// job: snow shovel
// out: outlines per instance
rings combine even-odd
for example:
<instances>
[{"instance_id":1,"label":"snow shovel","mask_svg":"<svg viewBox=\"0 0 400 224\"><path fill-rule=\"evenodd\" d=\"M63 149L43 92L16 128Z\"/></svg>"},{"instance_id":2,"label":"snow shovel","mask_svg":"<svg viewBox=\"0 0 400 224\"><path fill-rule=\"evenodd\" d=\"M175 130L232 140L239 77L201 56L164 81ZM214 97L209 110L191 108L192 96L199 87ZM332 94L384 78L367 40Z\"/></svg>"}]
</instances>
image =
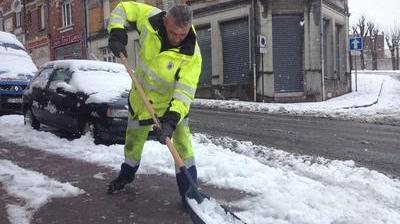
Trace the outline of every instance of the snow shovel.
<instances>
[{"instance_id":1,"label":"snow shovel","mask_svg":"<svg viewBox=\"0 0 400 224\"><path fill-rule=\"evenodd\" d=\"M211 201L209 196L199 191L198 188L194 182L183 161L173 145L171 139L168 137L166 137L165 141L168 148L173 157L175 163L184 174L189 182L190 186L184 197L186 207L191 218L194 224L206 224L208 220L215 222L215 217L208 217L204 218L205 215L202 215L200 205L202 203L206 200ZM123 65L124 65L141 97L147 109L152 117L154 124L157 128L161 128L161 124L152 106L141 85L135 76L133 70L129 68L127 61L122 51L119 56ZM214 199L212 204L202 209L208 209L213 207L213 203L217 207L216 211L223 211L218 213L223 216L223 221L229 221L226 223L234 223L243 224L244 222L238 217L230 211L224 206L217 203Z\"/></svg>"}]
</instances>

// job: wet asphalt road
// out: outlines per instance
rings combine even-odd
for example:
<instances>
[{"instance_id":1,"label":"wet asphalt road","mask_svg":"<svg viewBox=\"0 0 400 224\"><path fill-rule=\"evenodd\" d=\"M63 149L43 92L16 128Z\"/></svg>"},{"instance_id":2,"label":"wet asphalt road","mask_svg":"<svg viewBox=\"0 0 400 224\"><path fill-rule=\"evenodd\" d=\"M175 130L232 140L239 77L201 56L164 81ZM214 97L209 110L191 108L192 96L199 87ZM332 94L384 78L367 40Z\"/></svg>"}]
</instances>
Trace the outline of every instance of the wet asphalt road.
<instances>
[{"instance_id":1,"label":"wet asphalt road","mask_svg":"<svg viewBox=\"0 0 400 224\"><path fill-rule=\"evenodd\" d=\"M361 123L354 121L342 121L319 118L299 117L263 114L259 113L249 113L218 111L191 108L190 121L192 131L209 134L215 136L225 136L240 140L250 141L256 144L275 148L290 152L314 156L321 156L328 159L351 160L355 161L357 165L367 167L395 177L400 177L400 126L385 125Z\"/></svg>"}]
</instances>

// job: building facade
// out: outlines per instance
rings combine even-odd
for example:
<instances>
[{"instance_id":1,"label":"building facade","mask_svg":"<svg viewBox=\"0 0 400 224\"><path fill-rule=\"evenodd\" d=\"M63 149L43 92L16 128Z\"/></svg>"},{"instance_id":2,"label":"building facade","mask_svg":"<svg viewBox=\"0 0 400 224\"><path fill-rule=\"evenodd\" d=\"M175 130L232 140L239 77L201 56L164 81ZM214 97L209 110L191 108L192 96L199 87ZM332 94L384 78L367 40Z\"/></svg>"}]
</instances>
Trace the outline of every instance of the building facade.
<instances>
[{"instance_id":1,"label":"building facade","mask_svg":"<svg viewBox=\"0 0 400 224\"><path fill-rule=\"evenodd\" d=\"M86 58L86 45L85 22L84 5L85 1L77 0L50 0L48 6L48 21L50 40L50 46L51 58L56 60L65 59L81 59Z\"/></svg>"},{"instance_id":2,"label":"building facade","mask_svg":"<svg viewBox=\"0 0 400 224\"><path fill-rule=\"evenodd\" d=\"M14 33L25 45L28 51L32 57L37 67L50 60L63 59L79 59L86 58L85 24L84 5L85 1L75 0L4 0L0 6L0 28L7 32Z\"/></svg>"},{"instance_id":3,"label":"building facade","mask_svg":"<svg viewBox=\"0 0 400 224\"><path fill-rule=\"evenodd\" d=\"M198 97L280 102L301 101L322 101L351 91L351 82L347 52L348 26L348 15L347 1L343 0L275 0L247 1L243 0L221 1L191 1L195 14L195 23L204 61Z\"/></svg>"},{"instance_id":4,"label":"building facade","mask_svg":"<svg viewBox=\"0 0 400 224\"><path fill-rule=\"evenodd\" d=\"M348 47L349 14L346 0L185 0L137 0L158 7L164 10L176 3L184 3L191 4L194 10L194 21L203 58L203 62L197 97L202 98L233 99L274 102L311 101L322 101L351 91L351 83ZM106 61L117 61L108 48L108 36L106 28L110 14L120 0L3 0L0 4L0 28L17 35L20 40L25 43L37 66L49 60L61 59L82 58ZM135 67L137 63L137 54L139 45L137 33L129 26L128 39L128 62Z\"/></svg>"},{"instance_id":5,"label":"building facade","mask_svg":"<svg viewBox=\"0 0 400 224\"><path fill-rule=\"evenodd\" d=\"M32 58L35 64L39 66L47 61L51 60L50 41L50 37L48 34L50 33L50 29L48 25L48 13L47 15L48 8L47 4L45 0L26 0L25 2L26 6L25 9L26 37L27 40L26 47Z\"/></svg>"},{"instance_id":6,"label":"building facade","mask_svg":"<svg viewBox=\"0 0 400 224\"><path fill-rule=\"evenodd\" d=\"M1 1L0 2L0 30L2 31L9 32L15 34L18 39L21 43L26 44L26 39L25 34L26 28L23 20L24 10L21 0L3 0Z\"/></svg>"}]
</instances>

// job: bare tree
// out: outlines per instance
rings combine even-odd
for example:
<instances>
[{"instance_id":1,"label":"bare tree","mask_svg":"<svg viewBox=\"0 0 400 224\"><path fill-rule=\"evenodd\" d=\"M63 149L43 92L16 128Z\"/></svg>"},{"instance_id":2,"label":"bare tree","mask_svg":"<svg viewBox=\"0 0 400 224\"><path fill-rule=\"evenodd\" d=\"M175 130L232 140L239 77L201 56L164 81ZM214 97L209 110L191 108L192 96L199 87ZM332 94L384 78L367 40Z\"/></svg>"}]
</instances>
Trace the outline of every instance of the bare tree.
<instances>
[{"instance_id":1,"label":"bare tree","mask_svg":"<svg viewBox=\"0 0 400 224\"><path fill-rule=\"evenodd\" d=\"M371 52L372 60L372 70L377 70L378 68L378 60L377 55L378 57L377 48L378 36L380 32L380 31L379 27L374 24L374 23L370 21L371 22L367 22L367 31L369 42L370 43L369 46Z\"/></svg>"},{"instance_id":2,"label":"bare tree","mask_svg":"<svg viewBox=\"0 0 400 224\"><path fill-rule=\"evenodd\" d=\"M363 41L364 44L366 40L368 33L366 21L366 17L363 15L358 21L358 23L354 26L352 27L353 33L353 35L361 37ZM361 69L364 70L365 68L365 62L364 53L364 49L362 50L361 51L360 59L361 63Z\"/></svg>"},{"instance_id":3,"label":"bare tree","mask_svg":"<svg viewBox=\"0 0 400 224\"><path fill-rule=\"evenodd\" d=\"M399 52L400 32L400 26L393 26L387 31L387 35L385 37L386 42L391 54L392 68L394 70L399 70Z\"/></svg>"}]
</instances>

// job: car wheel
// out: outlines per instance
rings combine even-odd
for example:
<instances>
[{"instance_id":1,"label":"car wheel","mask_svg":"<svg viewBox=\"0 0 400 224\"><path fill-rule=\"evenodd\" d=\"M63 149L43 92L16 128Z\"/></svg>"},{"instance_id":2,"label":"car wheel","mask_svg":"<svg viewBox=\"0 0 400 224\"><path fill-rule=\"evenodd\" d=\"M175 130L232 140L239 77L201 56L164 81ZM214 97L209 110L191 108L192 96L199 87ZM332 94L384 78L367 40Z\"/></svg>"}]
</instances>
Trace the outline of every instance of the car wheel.
<instances>
[{"instance_id":1,"label":"car wheel","mask_svg":"<svg viewBox=\"0 0 400 224\"><path fill-rule=\"evenodd\" d=\"M39 130L40 126L40 122L35 118L31 110L29 109L25 111L24 116L24 123L25 125L29 125L36 130Z\"/></svg>"}]
</instances>

